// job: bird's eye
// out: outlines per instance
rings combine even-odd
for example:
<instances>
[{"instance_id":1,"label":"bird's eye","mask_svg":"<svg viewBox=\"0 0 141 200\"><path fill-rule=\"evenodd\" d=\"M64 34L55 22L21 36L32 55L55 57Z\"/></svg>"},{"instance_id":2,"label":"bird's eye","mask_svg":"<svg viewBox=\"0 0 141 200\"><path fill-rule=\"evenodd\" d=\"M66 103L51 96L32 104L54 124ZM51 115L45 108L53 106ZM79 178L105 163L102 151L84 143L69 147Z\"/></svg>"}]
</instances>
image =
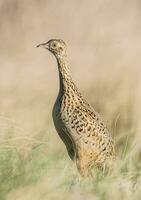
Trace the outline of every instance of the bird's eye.
<instances>
[{"instance_id":1,"label":"bird's eye","mask_svg":"<svg viewBox=\"0 0 141 200\"><path fill-rule=\"evenodd\" d=\"M54 43L51 45L55 48L57 45Z\"/></svg>"}]
</instances>

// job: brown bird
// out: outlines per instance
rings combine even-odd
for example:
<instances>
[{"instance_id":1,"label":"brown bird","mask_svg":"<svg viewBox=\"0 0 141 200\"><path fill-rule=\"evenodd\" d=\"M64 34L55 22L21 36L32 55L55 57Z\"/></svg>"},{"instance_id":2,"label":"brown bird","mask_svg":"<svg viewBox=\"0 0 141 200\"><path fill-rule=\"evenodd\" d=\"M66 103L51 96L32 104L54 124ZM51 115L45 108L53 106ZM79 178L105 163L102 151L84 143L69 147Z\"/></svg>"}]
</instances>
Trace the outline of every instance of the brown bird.
<instances>
[{"instance_id":1,"label":"brown bird","mask_svg":"<svg viewBox=\"0 0 141 200\"><path fill-rule=\"evenodd\" d=\"M113 160L115 156L114 143L110 133L97 112L91 107L83 97L72 79L67 62L66 45L63 40L56 39L52 39L45 43L40 44L36 47L42 47L49 50L56 57L58 66L59 74L59 78L60 86L59 93L53 108L53 119L55 127L60 137L63 141L66 146L69 155L71 159L76 161L77 167L82 176L87 176L91 174L91 169L94 164L97 167L103 167L107 161Z\"/></svg>"}]
</instances>

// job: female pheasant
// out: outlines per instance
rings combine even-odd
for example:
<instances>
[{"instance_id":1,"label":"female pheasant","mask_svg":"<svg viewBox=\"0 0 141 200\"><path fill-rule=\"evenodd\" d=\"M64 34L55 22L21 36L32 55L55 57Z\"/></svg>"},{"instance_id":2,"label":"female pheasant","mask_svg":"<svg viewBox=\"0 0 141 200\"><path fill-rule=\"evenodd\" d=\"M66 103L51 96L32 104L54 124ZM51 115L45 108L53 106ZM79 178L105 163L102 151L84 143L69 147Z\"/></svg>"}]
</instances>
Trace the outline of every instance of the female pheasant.
<instances>
[{"instance_id":1,"label":"female pheasant","mask_svg":"<svg viewBox=\"0 0 141 200\"><path fill-rule=\"evenodd\" d=\"M82 96L72 79L67 62L66 45L64 41L57 39L52 39L45 43L39 45L36 47L42 47L48 50L53 53L57 60L58 67L59 73L59 77L60 87L58 96L54 105L53 112L53 119L55 127L60 137L65 144L69 155L71 159L76 161L77 167L82 176L87 176L91 173L91 169L93 165L100 167L104 166L107 161L111 160L115 157L114 143L110 134L102 120L99 115L87 102Z\"/></svg>"}]
</instances>

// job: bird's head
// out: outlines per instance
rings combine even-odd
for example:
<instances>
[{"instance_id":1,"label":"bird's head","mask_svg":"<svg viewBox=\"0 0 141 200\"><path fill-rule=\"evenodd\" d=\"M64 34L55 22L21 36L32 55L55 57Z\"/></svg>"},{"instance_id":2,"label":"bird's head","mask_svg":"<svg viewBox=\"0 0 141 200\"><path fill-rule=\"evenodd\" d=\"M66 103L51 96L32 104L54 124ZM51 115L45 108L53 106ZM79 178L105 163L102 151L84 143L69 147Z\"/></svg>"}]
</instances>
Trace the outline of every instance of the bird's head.
<instances>
[{"instance_id":1,"label":"bird's head","mask_svg":"<svg viewBox=\"0 0 141 200\"><path fill-rule=\"evenodd\" d=\"M59 39L52 39L47 42L37 45L37 47L41 47L47 49L51 52L57 57L61 57L66 55L66 45L64 41Z\"/></svg>"}]
</instances>

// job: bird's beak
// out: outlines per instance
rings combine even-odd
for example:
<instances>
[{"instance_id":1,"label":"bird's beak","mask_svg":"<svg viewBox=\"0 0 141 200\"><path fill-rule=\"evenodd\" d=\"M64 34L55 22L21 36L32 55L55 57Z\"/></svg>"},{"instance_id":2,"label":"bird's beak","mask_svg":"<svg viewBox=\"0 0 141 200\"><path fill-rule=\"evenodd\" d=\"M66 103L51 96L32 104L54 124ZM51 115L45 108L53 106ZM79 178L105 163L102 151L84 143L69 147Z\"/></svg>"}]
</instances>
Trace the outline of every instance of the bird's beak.
<instances>
[{"instance_id":1,"label":"bird's beak","mask_svg":"<svg viewBox=\"0 0 141 200\"><path fill-rule=\"evenodd\" d=\"M49 48L49 44L47 43L43 43L38 45L35 47L39 47L48 49Z\"/></svg>"}]
</instances>

